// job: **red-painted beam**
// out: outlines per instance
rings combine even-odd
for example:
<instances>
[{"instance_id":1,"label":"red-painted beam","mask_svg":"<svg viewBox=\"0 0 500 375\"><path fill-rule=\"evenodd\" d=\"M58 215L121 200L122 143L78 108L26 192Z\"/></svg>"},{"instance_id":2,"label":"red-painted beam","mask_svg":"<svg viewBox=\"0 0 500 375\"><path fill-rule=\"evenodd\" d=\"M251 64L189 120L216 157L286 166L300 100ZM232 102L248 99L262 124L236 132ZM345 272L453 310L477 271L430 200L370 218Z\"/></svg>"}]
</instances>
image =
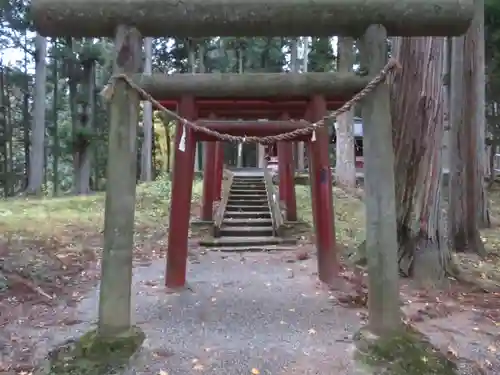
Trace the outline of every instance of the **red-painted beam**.
<instances>
[{"instance_id":1,"label":"red-painted beam","mask_svg":"<svg viewBox=\"0 0 500 375\"><path fill-rule=\"evenodd\" d=\"M196 104L198 107L221 106L228 107L248 106L252 107L267 106L274 106L278 108L286 107L307 106L309 102L309 98L290 98L289 100L263 99L248 98L228 99L210 99L196 98ZM345 102L345 99L338 97L340 98L331 98L325 101L328 106L341 104ZM178 100L160 100L159 102L163 105L169 107L173 107L178 105Z\"/></svg>"},{"instance_id":2,"label":"red-painted beam","mask_svg":"<svg viewBox=\"0 0 500 375\"><path fill-rule=\"evenodd\" d=\"M197 124L206 128L225 134L236 136L273 136L303 128L309 125L304 121L223 121L213 121L207 120L205 121L198 121ZM204 141L216 140L217 139L200 131L196 133L197 139ZM296 139L304 140L308 140L310 136L301 136Z\"/></svg>"},{"instance_id":3,"label":"red-painted beam","mask_svg":"<svg viewBox=\"0 0 500 375\"><path fill-rule=\"evenodd\" d=\"M283 111L277 110L273 111L269 110L247 110L249 109L241 110L228 109L222 110L220 109L215 111L206 109L199 112L199 118L206 119L213 112L218 118L222 119L245 120L249 120L266 119L272 121L279 120ZM290 119L298 120L303 118L304 111L299 108L295 111L287 111L290 115Z\"/></svg>"}]
</instances>

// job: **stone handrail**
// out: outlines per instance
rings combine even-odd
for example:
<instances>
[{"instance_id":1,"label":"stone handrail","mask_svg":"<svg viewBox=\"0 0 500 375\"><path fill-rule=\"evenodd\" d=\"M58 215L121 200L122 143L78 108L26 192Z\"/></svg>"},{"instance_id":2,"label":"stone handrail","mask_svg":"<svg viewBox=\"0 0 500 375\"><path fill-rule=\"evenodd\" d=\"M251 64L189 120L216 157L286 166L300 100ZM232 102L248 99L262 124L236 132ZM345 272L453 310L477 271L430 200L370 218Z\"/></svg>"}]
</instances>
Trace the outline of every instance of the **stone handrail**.
<instances>
[{"instance_id":1,"label":"stone handrail","mask_svg":"<svg viewBox=\"0 0 500 375\"><path fill-rule=\"evenodd\" d=\"M215 214L214 218L214 222L213 233L214 237L220 237L220 230L223 220L226 208L230 193L231 186L233 181L233 173L225 169L223 173L223 178L221 190L221 199L218 207Z\"/></svg>"},{"instance_id":2,"label":"stone handrail","mask_svg":"<svg viewBox=\"0 0 500 375\"><path fill-rule=\"evenodd\" d=\"M264 177L266 188L268 203L270 208L273 227L274 235L281 236L284 222L281 210L278 193L274 186L272 176L268 168L264 168Z\"/></svg>"}]
</instances>

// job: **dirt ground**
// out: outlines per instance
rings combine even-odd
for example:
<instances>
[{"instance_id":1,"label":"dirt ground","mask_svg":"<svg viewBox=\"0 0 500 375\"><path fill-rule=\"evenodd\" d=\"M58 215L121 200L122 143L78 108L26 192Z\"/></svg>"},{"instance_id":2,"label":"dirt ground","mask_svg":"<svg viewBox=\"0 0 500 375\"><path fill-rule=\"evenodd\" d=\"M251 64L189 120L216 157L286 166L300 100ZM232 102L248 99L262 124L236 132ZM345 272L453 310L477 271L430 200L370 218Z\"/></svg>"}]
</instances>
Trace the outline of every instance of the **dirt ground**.
<instances>
[{"instance_id":1,"label":"dirt ground","mask_svg":"<svg viewBox=\"0 0 500 375\"><path fill-rule=\"evenodd\" d=\"M41 337L30 330L42 327L58 327L58 332L46 343L54 345L71 332L75 333L95 322L95 312L82 317L80 310L82 305L95 303L96 285L99 279L99 263L102 247L103 198L100 194L88 197L74 197L40 200L14 200L0 203L0 271L0 371L29 372L41 352L34 353L34 337ZM401 293L406 320L430 338L434 345L476 371L463 373L491 374L500 373L499 347L500 343L500 293L482 293L457 283L451 283L447 290L433 291L419 289L406 280L401 280ZM160 284L161 274L152 277L150 273L160 268L166 244L170 187L167 181L138 187L135 259L138 275L147 275L148 280L135 280L147 296ZM267 284L263 271L273 272L290 284L290 301L294 300L292 294L313 294L320 304L332 305L332 295L322 290L313 291L315 260L310 231L311 213L308 187L297 186L299 215L303 223L296 232L302 239L296 254L245 256L250 262L266 264L261 271L248 275L249 279L232 285L228 290L241 288L253 290L251 276ZM364 238L364 207L361 201L339 189L334 189L337 237L342 249L354 249ZM467 256L457 259L463 267L481 278L500 282L500 228L492 228L482 232L489 255L485 260ZM348 337L366 318L366 298L355 299L339 296L334 303L353 312L335 312L346 317L350 327L343 336ZM366 291L363 270L346 267L341 275L360 297ZM234 262L234 267L241 267L241 259L211 259L212 255L200 252L203 256L191 263L194 268L207 260L209 268L220 263ZM306 355L294 359L298 373L305 374L311 355L305 348ZM500 190L491 193L493 216L500 218ZM193 216L198 216L201 184L194 185ZM218 284L206 270L200 273L199 284ZM297 324L310 320L310 311L304 307L303 316L297 318ZM307 341L310 334L297 333L292 339ZM262 304L270 304L272 295L256 298ZM201 233L192 233L193 253L197 252L196 239ZM313 357L318 361L328 345L324 345ZM213 290L203 290L202 294L208 296L223 288L218 286ZM273 353L274 347L269 349L270 356L287 357L284 353ZM247 353L250 362L259 349ZM293 282L287 280L296 266L295 275ZM199 354L183 359L190 361L203 356ZM296 373L274 370L268 374ZM288 307L284 301L277 311ZM180 373L191 373L186 366ZM264 305L256 314L264 314ZM246 331L242 331L239 337L243 340ZM234 278L244 270L238 268ZM219 315L227 308L221 305ZM153 349L166 352L169 348ZM292 333L282 332L282 337ZM63 313L59 306L66 306Z\"/></svg>"}]
</instances>

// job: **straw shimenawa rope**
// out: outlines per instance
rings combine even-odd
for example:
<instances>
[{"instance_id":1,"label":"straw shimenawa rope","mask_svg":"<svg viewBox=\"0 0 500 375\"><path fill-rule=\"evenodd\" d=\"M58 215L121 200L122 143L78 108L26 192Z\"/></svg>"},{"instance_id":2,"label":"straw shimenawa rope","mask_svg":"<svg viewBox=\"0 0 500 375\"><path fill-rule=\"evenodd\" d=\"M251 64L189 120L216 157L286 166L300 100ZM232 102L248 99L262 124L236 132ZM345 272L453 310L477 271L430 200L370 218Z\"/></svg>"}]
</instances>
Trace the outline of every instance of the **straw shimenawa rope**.
<instances>
[{"instance_id":1,"label":"straw shimenawa rope","mask_svg":"<svg viewBox=\"0 0 500 375\"><path fill-rule=\"evenodd\" d=\"M181 122L186 128L186 126L197 132L202 132L219 140L238 143L242 142L266 144L271 144L280 141L292 140L297 137L312 134L312 141L315 141L315 130L319 127L324 125L327 120L334 118L350 110L353 106L375 90L378 85L383 82L392 71L401 71L401 65L394 59L390 59L384 68L358 93L341 107L327 115L317 122L311 123L304 127L288 132L272 136L265 136L261 137L253 136L235 136L228 134L220 133L211 129L198 125L180 116L176 113L166 108L149 94L135 83L125 74L114 75L100 93L107 101L111 100L115 89L115 85L118 80L124 81L128 86L137 91L142 100L151 102L154 107L169 116Z\"/></svg>"}]
</instances>

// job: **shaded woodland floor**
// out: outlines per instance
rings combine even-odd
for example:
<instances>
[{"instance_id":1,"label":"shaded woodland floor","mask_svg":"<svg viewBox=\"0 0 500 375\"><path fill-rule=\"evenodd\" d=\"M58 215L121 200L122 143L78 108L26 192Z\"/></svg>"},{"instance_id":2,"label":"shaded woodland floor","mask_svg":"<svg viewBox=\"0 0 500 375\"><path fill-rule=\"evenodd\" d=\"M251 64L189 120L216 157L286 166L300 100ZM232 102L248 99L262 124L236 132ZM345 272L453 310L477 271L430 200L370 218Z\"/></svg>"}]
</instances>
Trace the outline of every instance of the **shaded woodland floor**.
<instances>
[{"instance_id":1,"label":"shaded woodland floor","mask_svg":"<svg viewBox=\"0 0 500 375\"><path fill-rule=\"evenodd\" d=\"M195 291L167 296L161 291L171 186L166 182L155 182L138 188L135 260L136 266L134 278L136 317L148 338L135 366L136 373L153 374L162 371L172 374L212 373L223 374L358 374L346 353L352 349L352 334L366 321L364 270L345 265L342 277L348 287L357 293L339 293L321 288L315 283L316 269L310 224L311 216L309 188L297 186L299 213L303 224L289 230L302 239L295 252L230 255L207 252L197 247L196 242L204 233L192 232L189 280ZM1 260L0 294L0 370L30 371L37 359L43 358L51 346L80 335L95 323L99 261L102 248L103 195L39 200L14 200L0 203L0 256ZM451 358L458 358L464 374L500 374L500 294L479 292L453 281L446 291L419 290L409 280L401 280L401 292L406 321L429 337L434 345ZM364 238L364 209L361 201L335 187L336 233L344 254L350 253ZM491 228L482 232L490 256L485 260L463 255L458 260L462 266L479 277L500 283L500 228ZM493 216L500 218L500 189L491 193ZM195 183L193 217L198 215L201 184Z\"/></svg>"}]
</instances>

